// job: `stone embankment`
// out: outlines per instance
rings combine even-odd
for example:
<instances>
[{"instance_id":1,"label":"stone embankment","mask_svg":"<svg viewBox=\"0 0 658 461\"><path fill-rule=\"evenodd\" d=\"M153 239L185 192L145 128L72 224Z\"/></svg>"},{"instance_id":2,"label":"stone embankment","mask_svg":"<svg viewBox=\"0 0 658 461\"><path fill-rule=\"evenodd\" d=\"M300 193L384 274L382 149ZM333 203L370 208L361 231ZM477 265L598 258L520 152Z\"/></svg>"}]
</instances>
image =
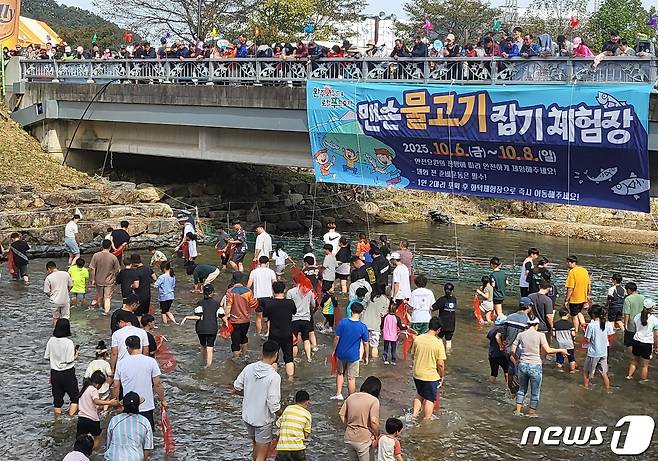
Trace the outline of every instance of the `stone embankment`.
<instances>
[{"instance_id":1,"label":"stone embankment","mask_svg":"<svg viewBox=\"0 0 658 461\"><path fill-rule=\"evenodd\" d=\"M12 231L24 233L32 248L31 252L33 257L60 255L64 253L63 241L64 227L77 208L83 214L79 226L83 252L93 251L99 247L108 227L118 228L120 220L130 221L129 233L134 236L130 248L145 248L172 244L178 235L178 228L174 213L169 205L160 202L164 192L148 184L137 185L127 182L90 181L86 183L64 184L54 190L48 191L37 190L34 186L0 185L0 235L5 246Z\"/></svg>"}]
</instances>

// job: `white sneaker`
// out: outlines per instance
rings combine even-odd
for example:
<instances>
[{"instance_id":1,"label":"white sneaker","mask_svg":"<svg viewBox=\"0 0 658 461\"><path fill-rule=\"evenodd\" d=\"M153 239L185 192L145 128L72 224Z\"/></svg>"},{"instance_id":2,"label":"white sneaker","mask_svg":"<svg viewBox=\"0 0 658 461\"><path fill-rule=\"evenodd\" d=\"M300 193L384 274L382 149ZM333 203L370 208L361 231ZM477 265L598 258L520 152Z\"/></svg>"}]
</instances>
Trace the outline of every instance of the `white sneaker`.
<instances>
[{"instance_id":1,"label":"white sneaker","mask_svg":"<svg viewBox=\"0 0 658 461\"><path fill-rule=\"evenodd\" d=\"M384 360L384 365L388 365L391 363L387 360Z\"/></svg>"},{"instance_id":2,"label":"white sneaker","mask_svg":"<svg viewBox=\"0 0 658 461\"><path fill-rule=\"evenodd\" d=\"M329 399L332 400L342 401L344 400L344 396L343 398L342 394L338 394L338 395L333 396Z\"/></svg>"},{"instance_id":3,"label":"white sneaker","mask_svg":"<svg viewBox=\"0 0 658 461\"><path fill-rule=\"evenodd\" d=\"M316 352L320 349L319 348L318 346L313 346L311 350L315 353Z\"/></svg>"}]
</instances>

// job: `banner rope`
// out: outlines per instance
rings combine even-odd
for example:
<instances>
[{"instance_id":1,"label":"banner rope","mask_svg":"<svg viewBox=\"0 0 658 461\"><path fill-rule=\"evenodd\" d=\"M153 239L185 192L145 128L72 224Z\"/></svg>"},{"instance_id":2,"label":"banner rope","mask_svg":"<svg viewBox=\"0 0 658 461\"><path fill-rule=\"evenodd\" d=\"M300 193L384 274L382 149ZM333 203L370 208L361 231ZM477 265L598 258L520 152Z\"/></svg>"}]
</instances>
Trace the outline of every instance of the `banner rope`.
<instances>
[{"instance_id":1,"label":"banner rope","mask_svg":"<svg viewBox=\"0 0 658 461\"><path fill-rule=\"evenodd\" d=\"M454 190L455 180L453 168L453 156L451 136L451 125L452 105L447 112L448 126L448 147L449 153L451 178L450 179L450 193L454 234L455 255L457 270L457 277L460 278L459 246L457 225L455 217L456 211L456 207ZM449 89L449 97L452 98L453 86L456 81L452 78Z\"/></svg>"},{"instance_id":2,"label":"banner rope","mask_svg":"<svg viewBox=\"0 0 658 461\"><path fill-rule=\"evenodd\" d=\"M575 90L575 84L573 81L571 84L570 98L570 102L567 114L566 126L568 143L567 146L567 169L568 173L567 182L567 200L568 216L569 222L567 226L567 258L571 253L570 247L571 227L572 216L573 210L571 200L571 146L572 142L571 131L571 122L576 122L571 119L573 103L573 99ZM575 124L574 126L574 136L575 134Z\"/></svg>"},{"instance_id":3,"label":"banner rope","mask_svg":"<svg viewBox=\"0 0 658 461\"><path fill-rule=\"evenodd\" d=\"M360 171L361 175L362 187L363 200L365 201L367 197L365 179L363 168L364 168L364 162L360 161ZM363 161L360 142L360 138L358 130L355 130L355 134L358 152L359 158ZM368 242L371 238L371 233L369 215L368 211L364 210L366 220ZM353 89L354 87L353 99L356 103L357 99L357 92L359 80L354 82ZM356 107L352 109L356 111ZM357 123L357 128L359 126Z\"/></svg>"}]
</instances>

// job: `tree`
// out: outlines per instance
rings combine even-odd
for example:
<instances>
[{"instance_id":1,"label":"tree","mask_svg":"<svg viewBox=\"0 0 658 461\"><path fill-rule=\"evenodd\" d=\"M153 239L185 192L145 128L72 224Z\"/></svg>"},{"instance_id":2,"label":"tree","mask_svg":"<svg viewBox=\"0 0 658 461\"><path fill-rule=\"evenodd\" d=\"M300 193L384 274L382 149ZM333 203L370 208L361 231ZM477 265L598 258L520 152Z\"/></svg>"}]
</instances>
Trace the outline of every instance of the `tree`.
<instances>
[{"instance_id":1,"label":"tree","mask_svg":"<svg viewBox=\"0 0 658 461\"><path fill-rule=\"evenodd\" d=\"M599 9L592 16L588 25L588 29L594 48L600 50L604 42L609 39L610 30L615 30L619 33L621 37L627 39L630 44L635 44L639 34L644 34L650 36L654 36L655 32L651 27L647 25L649 14L643 7L640 0L605 0Z\"/></svg>"},{"instance_id":2,"label":"tree","mask_svg":"<svg viewBox=\"0 0 658 461\"><path fill-rule=\"evenodd\" d=\"M581 20L582 25L585 24L589 0L533 0L530 5L526 16L523 21L524 28L535 35L542 33L548 33L554 37L563 34L568 35L571 33L570 22L570 17L575 16Z\"/></svg>"},{"instance_id":3,"label":"tree","mask_svg":"<svg viewBox=\"0 0 658 461\"><path fill-rule=\"evenodd\" d=\"M218 31L230 37L237 30L244 29L245 19L253 12L258 4L257 0L94 0L94 6L99 9L103 16L112 18L122 25L147 37L152 38L161 36L169 32L174 36L189 40L204 40L213 28L217 27ZM201 20L199 24L199 11Z\"/></svg>"},{"instance_id":4,"label":"tree","mask_svg":"<svg viewBox=\"0 0 658 461\"><path fill-rule=\"evenodd\" d=\"M455 35L457 43L467 43L475 40L484 33L491 31L493 20L500 16L499 9L491 8L489 3L478 0L410 0L403 7L409 18L409 23L397 25L397 29L408 38L416 35L424 23L427 16L433 24L434 30L442 34L450 32Z\"/></svg>"},{"instance_id":5,"label":"tree","mask_svg":"<svg viewBox=\"0 0 658 461\"><path fill-rule=\"evenodd\" d=\"M320 40L326 40L332 35L340 33L340 26L355 22L360 18L360 12L364 3L360 0L298 0L294 2L287 0L264 0L250 16L251 30L258 30L260 34L258 40L266 43L283 42L298 40L304 36L304 28L309 23L313 24L314 29L313 38Z\"/></svg>"}]
</instances>

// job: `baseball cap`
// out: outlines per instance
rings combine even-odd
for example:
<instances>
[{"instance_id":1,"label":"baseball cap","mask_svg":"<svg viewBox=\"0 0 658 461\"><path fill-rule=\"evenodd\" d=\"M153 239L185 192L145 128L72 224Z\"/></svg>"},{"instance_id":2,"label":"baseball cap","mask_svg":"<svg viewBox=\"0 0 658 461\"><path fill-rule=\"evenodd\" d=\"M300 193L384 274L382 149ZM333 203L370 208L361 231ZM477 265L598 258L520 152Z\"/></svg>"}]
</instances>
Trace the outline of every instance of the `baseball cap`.
<instances>
[{"instance_id":1,"label":"baseball cap","mask_svg":"<svg viewBox=\"0 0 658 461\"><path fill-rule=\"evenodd\" d=\"M197 314L203 314L203 308L202 306L198 306L194 309L194 313Z\"/></svg>"},{"instance_id":2,"label":"baseball cap","mask_svg":"<svg viewBox=\"0 0 658 461\"><path fill-rule=\"evenodd\" d=\"M447 34L445 38L447 39L445 40L449 40L453 42L455 41L455 37L454 34L450 33L448 34Z\"/></svg>"},{"instance_id":3,"label":"baseball cap","mask_svg":"<svg viewBox=\"0 0 658 461\"><path fill-rule=\"evenodd\" d=\"M136 392L132 391L124 395L122 401L124 407L131 408L138 408L140 404L144 402L144 398L139 396Z\"/></svg>"},{"instance_id":4,"label":"baseball cap","mask_svg":"<svg viewBox=\"0 0 658 461\"><path fill-rule=\"evenodd\" d=\"M400 260L401 258L400 254L398 252L394 252L390 254L391 259Z\"/></svg>"},{"instance_id":5,"label":"baseball cap","mask_svg":"<svg viewBox=\"0 0 658 461\"><path fill-rule=\"evenodd\" d=\"M653 300L649 298L645 298L644 302L643 303L643 307L649 309L653 308L656 306L656 302Z\"/></svg>"},{"instance_id":6,"label":"baseball cap","mask_svg":"<svg viewBox=\"0 0 658 461\"><path fill-rule=\"evenodd\" d=\"M532 300L528 297L521 297L519 301L519 307L527 307L534 304L533 303Z\"/></svg>"},{"instance_id":7,"label":"baseball cap","mask_svg":"<svg viewBox=\"0 0 658 461\"><path fill-rule=\"evenodd\" d=\"M531 318L527 321L528 326L529 325L533 325L541 323L538 321L540 320L535 317Z\"/></svg>"}]
</instances>

